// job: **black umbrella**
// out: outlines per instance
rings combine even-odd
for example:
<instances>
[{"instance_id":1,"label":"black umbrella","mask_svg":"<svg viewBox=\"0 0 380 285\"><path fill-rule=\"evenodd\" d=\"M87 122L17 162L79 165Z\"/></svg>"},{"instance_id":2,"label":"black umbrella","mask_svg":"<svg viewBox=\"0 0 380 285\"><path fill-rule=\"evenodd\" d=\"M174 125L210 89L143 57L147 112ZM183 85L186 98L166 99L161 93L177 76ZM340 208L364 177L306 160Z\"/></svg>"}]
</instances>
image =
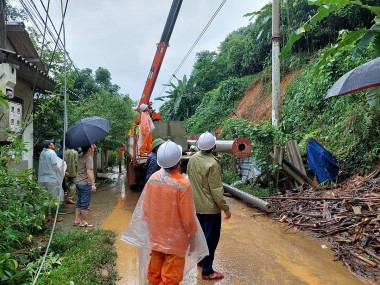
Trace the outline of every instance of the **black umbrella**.
<instances>
[{"instance_id":1,"label":"black umbrella","mask_svg":"<svg viewBox=\"0 0 380 285\"><path fill-rule=\"evenodd\" d=\"M377 86L380 86L380 57L377 58L359 66L340 77L330 89L324 99L335 96L343 95L354 92Z\"/></svg>"},{"instance_id":2,"label":"black umbrella","mask_svg":"<svg viewBox=\"0 0 380 285\"><path fill-rule=\"evenodd\" d=\"M80 120L73 125L69 127L66 133L66 146L70 148L74 148L86 146L90 145L101 139L106 136L109 131L109 121L97 116L86 118Z\"/></svg>"}]
</instances>

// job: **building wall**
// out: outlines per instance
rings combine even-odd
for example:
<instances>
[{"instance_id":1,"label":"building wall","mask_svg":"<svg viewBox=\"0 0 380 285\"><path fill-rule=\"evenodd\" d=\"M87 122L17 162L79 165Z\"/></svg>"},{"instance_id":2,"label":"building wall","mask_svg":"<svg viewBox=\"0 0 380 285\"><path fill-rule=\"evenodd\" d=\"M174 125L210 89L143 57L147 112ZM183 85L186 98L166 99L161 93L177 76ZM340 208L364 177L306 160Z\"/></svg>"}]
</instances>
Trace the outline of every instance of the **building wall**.
<instances>
[{"instance_id":1,"label":"building wall","mask_svg":"<svg viewBox=\"0 0 380 285\"><path fill-rule=\"evenodd\" d=\"M28 160L28 168L33 168L33 147L34 143L33 138L33 122L31 118L32 113L33 109L33 96L32 87L24 81L17 79L15 90L15 96L21 99L23 103L22 105L23 109L22 120L26 125L25 130L23 134L23 139L26 145L27 152L23 154L22 160Z\"/></svg>"}]
</instances>

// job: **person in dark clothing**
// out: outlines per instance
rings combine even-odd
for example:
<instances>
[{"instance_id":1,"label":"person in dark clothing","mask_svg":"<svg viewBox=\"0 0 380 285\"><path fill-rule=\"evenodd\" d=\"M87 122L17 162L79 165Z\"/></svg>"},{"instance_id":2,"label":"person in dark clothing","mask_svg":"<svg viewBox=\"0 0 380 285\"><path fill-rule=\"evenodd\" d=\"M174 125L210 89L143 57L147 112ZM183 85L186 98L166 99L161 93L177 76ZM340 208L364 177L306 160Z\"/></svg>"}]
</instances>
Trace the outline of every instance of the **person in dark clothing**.
<instances>
[{"instance_id":1,"label":"person in dark clothing","mask_svg":"<svg viewBox=\"0 0 380 285\"><path fill-rule=\"evenodd\" d=\"M166 141L162 140L164 139L158 138L154 140L152 144L152 153L148 156L147 161L145 167L146 165L147 170L146 179L145 181L147 182L151 175L155 172L160 169L160 168L157 163L157 152L160 146L161 145Z\"/></svg>"},{"instance_id":2,"label":"person in dark clothing","mask_svg":"<svg viewBox=\"0 0 380 285\"><path fill-rule=\"evenodd\" d=\"M64 199L65 203L70 204L75 204L75 202L71 199L69 194L69 190L66 183L66 179L64 178L62 182L62 188L64 192ZM60 146L57 155L60 158L64 160L63 153L64 155L64 147L63 140L59 140L59 144ZM66 177L70 174L67 172L65 172L65 177Z\"/></svg>"}]
</instances>

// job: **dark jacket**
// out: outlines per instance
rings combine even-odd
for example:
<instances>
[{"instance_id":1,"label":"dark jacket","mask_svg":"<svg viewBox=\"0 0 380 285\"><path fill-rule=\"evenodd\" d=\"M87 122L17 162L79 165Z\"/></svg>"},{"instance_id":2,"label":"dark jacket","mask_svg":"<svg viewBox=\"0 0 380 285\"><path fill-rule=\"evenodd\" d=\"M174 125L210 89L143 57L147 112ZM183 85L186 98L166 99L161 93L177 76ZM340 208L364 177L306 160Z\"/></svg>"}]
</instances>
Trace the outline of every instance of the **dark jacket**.
<instances>
[{"instance_id":1,"label":"dark jacket","mask_svg":"<svg viewBox=\"0 0 380 285\"><path fill-rule=\"evenodd\" d=\"M146 180L147 182L148 180L152 174L160 169L160 168L157 163L157 154L156 152L152 152L148 157L147 160L146 165L147 169Z\"/></svg>"}]
</instances>

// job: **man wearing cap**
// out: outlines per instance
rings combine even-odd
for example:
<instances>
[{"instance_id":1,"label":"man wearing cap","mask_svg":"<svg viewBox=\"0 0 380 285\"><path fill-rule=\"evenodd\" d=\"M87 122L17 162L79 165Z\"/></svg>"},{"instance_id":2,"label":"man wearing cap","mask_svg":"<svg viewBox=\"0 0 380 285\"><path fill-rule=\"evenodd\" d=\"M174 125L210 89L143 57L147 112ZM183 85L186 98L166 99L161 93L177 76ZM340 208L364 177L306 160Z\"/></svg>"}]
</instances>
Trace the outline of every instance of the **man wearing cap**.
<instances>
[{"instance_id":1,"label":"man wearing cap","mask_svg":"<svg viewBox=\"0 0 380 285\"><path fill-rule=\"evenodd\" d=\"M187 167L187 172L193 191L194 201L198 219L204 232L206 238L209 251L209 255L204 258L199 264L202 268L202 280L216 280L224 278L223 274L214 270L213 268L214 254L219 241L221 229L221 212L223 211L227 221L231 216L229 206L223 196L224 192L221 176L221 168L216 157L212 156L212 152L215 148L216 144L216 139L210 132L205 132L198 138L198 147L200 151L193 155L189 160Z\"/></svg>"},{"instance_id":2,"label":"man wearing cap","mask_svg":"<svg viewBox=\"0 0 380 285\"><path fill-rule=\"evenodd\" d=\"M44 140L42 144L43 145L43 149L40 155L39 161L38 176L38 182L40 186L44 188L50 193L53 198L58 198L60 193L61 188L60 173L61 169L59 168L58 163L59 158L54 150L55 149L54 140ZM48 219L52 221L52 205L48 205Z\"/></svg>"},{"instance_id":3,"label":"man wearing cap","mask_svg":"<svg viewBox=\"0 0 380 285\"><path fill-rule=\"evenodd\" d=\"M148 106L144 103L140 105L141 115L140 127L139 142L140 148L139 150L140 156L145 156L149 155L152 151L152 133L154 129L154 125L152 120L149 114Z\"/></svg>"},{"instance_id":4,"label":"man wearing cap","mask_svg":"<svg viewBox=\"0 0 380 285\"><path fill-rule=\"evenodd\" d=\"M146 164L147 169L146 178L146 183L152 174L160 169L159 165L157 163L157 152L160 146L161 145L166 141L162 140L164 139L158 138L154 140L152 146L152 152L148 157Z\"/></svg>"},{"instance_id":5,"label":"man wearing cap","mask_svg":"<svg viewBox=\"0 0 380 285\"><path fill-rule=\"evenodd\" d=\"M121 239L139 247L139 262L141 277L140 284L145 284L146 277L150 283L156 285L163 284L170 284L177 285L182 281L184 274L202 258L208 254L207 245L202 231L196 217L190 181L178 171L183 148L169 140L161 145L157 153L157 163L162 169L152 174L145 186L127 229Z\"/></svg>"}]
</instances>

